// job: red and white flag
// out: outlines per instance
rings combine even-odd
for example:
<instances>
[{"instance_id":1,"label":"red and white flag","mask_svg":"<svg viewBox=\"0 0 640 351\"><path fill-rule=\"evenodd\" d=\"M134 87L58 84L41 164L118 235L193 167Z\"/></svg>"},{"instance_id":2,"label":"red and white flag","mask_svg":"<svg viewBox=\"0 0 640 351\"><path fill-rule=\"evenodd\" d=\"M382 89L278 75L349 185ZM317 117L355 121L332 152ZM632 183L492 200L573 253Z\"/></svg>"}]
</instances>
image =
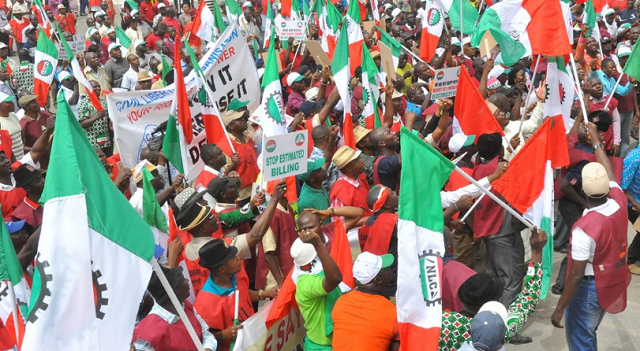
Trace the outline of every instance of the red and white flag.
<instances>
[{"instance_id":1,"label":"red and white flag","mask_svg":"<svg viewBox=\"0 0 640 351\"><path fill-rule=\"evenodd\" d=\"M448 13L453 1L454 0L430 0L426 2L426 12L422 19L422 29L420 45L420 51L419 55L422 60L429 62L435 55L439 40L444 28L445 13Z\"/></svg>"}]
</instances>

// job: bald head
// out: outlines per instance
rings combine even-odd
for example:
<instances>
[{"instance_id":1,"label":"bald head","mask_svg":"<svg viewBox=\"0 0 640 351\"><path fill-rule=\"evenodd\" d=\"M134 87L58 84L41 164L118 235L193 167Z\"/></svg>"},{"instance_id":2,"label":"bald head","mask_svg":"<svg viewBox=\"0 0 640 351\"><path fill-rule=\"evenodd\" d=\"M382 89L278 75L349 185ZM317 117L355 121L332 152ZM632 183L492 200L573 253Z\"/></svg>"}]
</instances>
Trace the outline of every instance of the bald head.
<instances>
[{"instance_id":1,"label":"bald head","mask_svg":"<svg viewBox=\"0 0 640 351\"><path fill-rule=\"evenodd\" d=\"M312 138L315 144L316 143L320 143L324 141L329 134L329 127L325 125L321 125L313 128L312 133Z\"/></svg>"},{"instance_id":2,"label":"bald head","mask_svg":"<svg viewBox=\"0 0 640 351\"><path fill-rule=\"evenodd\" d=\"M489 97L489 102L490 102L496 106L500 110L505 113L509 111L510 109L510 104L508 99L504 94L500 93L496 93Z\"/></svg>"},{"instance_id":3,"label":"bald head","mask_svg":"<svg viewBox=\"0 0 640 351\"><path fill-rule=\"evenodd\" d=\"M374 186L369 192L367 196L366 201L367 205L370 210L373 210L375 202L377 201L383 188L383 186Z\"/></svg>"}]
</instances>

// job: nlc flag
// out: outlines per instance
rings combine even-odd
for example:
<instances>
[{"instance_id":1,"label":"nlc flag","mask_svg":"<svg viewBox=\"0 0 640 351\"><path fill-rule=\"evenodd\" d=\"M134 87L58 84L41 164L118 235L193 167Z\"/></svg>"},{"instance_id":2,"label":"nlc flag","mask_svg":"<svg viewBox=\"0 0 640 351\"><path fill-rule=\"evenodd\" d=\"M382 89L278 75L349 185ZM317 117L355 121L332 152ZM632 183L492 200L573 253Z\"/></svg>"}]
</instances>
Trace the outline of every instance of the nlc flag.
<instances>
[{"instance_id":1,"label":"nlc flag","mask_svg":"<svg viewBox=\"0 0 640 351\"><path fill-rule=\"evenodd\" d=\"M42 228L36 259L31 299L22 351L115 350L128 350L138 309L151 275L151 261L154 251L154 240L150 228L131 206L106 173L80 125L63 96L59 94L55 133L45 188L41 200L45 205Z\"/></svg>"},{"instance_id":2,"label":"nlc flag","mask_svg":"<svg viewBox=\"0 0 640 351\"><path fill-rule=\"evenodd\" d=\"M401 171L401 184L399 199L398 247L397 310L402 350L423 350L428 351L437 350L440 337L442 318L442 296L441 292L442 278L442 257L445 252L443 236L444 224L440 191L448 179L454 167L451 162L409 130L403 127L401 131L401 155L404 165Z\"/></svg>"},{"instance_id":3,"label":"nlc flag","mask_svg":"<svg viewBox=\"0 0 640 351\"><path fill-rule=\"evenodd\" d=\"M554 186L553 173L554 169L569 165L569 158L564 125L562 115L548 118L526 143L509 164L509 168L504 175L494 182L492 186L505 200L535 226L546 231L551 239L553 235L554 203ZM543 250L543 273L541 293L541 298L545 299L548 293L552 271L553 255L553 240L549 239Z\"/></svg>"}]
</instances>

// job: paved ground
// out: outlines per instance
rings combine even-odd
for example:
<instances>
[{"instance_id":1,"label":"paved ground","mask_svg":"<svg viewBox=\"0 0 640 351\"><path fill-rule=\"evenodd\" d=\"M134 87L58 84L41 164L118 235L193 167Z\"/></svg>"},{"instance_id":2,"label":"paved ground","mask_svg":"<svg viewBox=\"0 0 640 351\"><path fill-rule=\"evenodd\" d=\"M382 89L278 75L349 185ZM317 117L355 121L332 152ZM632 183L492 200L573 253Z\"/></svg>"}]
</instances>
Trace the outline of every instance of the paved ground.
<instances>
[{"instance_id":1,"label":"paved ground","mask_svg":"<svg viewBox=\"0 0 640 351\"><path fill-rule=\"evenodd\" d=\"M598 345L600 350L609 351L640 351L640 276L632 276L632 280L628 290L628 305L625 311L616 315L606 314L598 330ZM507 345L505 350L512 351L535 350L540 351L544 350L563 351L568 350L564 330L552 327L550 319L559 297L550 293L546 301L540 302L536 311L531 317L521 332L522 335L529 336L535 339L533 343L525 345ZM556 279L561 262L564 257L564 254L554 253L554 273L552 279ZM630 234L629 239L633 238Z\"/></svg>"}]
</instances>

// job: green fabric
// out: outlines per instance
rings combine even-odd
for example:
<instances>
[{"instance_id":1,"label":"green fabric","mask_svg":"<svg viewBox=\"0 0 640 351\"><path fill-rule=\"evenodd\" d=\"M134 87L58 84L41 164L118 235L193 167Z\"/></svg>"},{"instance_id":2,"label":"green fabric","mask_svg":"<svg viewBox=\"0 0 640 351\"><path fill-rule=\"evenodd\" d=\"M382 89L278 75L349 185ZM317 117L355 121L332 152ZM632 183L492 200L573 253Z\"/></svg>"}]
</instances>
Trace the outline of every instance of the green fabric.
<instances>
[{"instance_id":1,"label":"green fabric","mask_svg":"<svg viewBox=\"0 0 640 351\"><path fill-rule=\"evenodd\" d=\"M640 46L637 41L634 46L633 50L623 70L624 73L636 79L636 80L640 80Z\"/></svg>"},{"instance_id":2,"label":"green fabric","mask_svg":"<svg viewBox=\"0 0 640 351\"><path fill-rule=\"evenodd\" d=\"M307 351L331 351L333 346L329 345L320 345L313 342L307 337L305 337L304 340L304 350Z\"/></svg>"},{"instance_id":3,"label":"green fabric","mask_svg":"<svg viewBox=\"0 0 640 351\"><path fill-rule=\"evenodd\" d=\"M500 46L502 55L502 60L505 66L512 66L526 54L526 49L522 43L514 40L510 35L501 29L502 20L494 9L489 8L483 15L471 40L471 45L474 47L479 47L481 39L482 39L486 31L490 31L493 37Z\"/></svg>"},{"instance_id":4,"label":"green fabric","mask_svg":"<svg viewBox=\"0 0 640 351\"><path fill-rule=\"evenodd\" d=\"M338 299L342 294L342 293L339 287L337 287L329 293L325 298L325 333L328 337L332 336L333 331L334 327L332 319L332 311ZM324 271L317 274L324 278Z\"/></svg>"},{"instance_id":5,"label":"green fabric","mask_svg":"<svg viewBox=\"0 0 640 351\"><path fill-rule=\"evenodd\" d=\"M236 0L225 0L225 4L228 9L229 13L226 15L231 15L240 16L242 13L242 9Z\"/></svg>"},{"instance_id":6,"label":"green fabric","mask_svg":"<svg viewBox=\"0 0 640 351\"><path fill-rule=\"evenodd\" d=\"M321 210L327 209L330 205L329 198L329 194L327 190L323 187L322 189L316 189L309 186L305 183L303 183L300 194L298 198L298 202L299 214L307 208L311 208Z\"/></svg>"},{"instance_id":7,"label":"green fabric","mask_svg":"<svg viewBox=\"0 0 640 351\"><path fill-rule=\"evenodd\" d=\"M305 274L297 278L295 298L305 322L304 326L307 331L307 337L317 344L322 345L331 345L331 338L327 337L325 320L326 314L326 302L325 298L328 294L324 289L322 284L323 276L309 274Z\"/></svg>"},{"instance_id":8,"label":"green fabric","mask_svg":"<svg viewBox=\"0 0 640 351\"><path fill-rule=\"evenodd\" d=\"M592 0L590 0L586 3L584 11L584 18L583 22L589 29L587 36L591 36L593 30L595 30L597 18L596 20L596 14Z\"/></svg>"},{"instance_id":9,"label":"green fabric","mask_svg":"<svg viewBox=\"0 0 640 351\"><path fill-rule=\"evenodd\" d=\"M460 6L462 3L463 21L463 26L464 34L472 34L475 30L475 25L479 17L478 11L472 3L467 0L462 0L460 1L453 1L450 9L448 13L449 17L452 27L458 31L462 30L461 29L460 12Z\"/></svg>"},{"instance_id":10,"label":"green fabric","mask_svg":"<svg viewBox=\"0 0 640 351\"><path fill-rule=\"evenodd\" d=\"M401 44L394 38L389 34L380 28L381 27L376 26L375 28L377 29L381 36L381 41L387 46L391 49L393 58L394 57L399 57L399 56L402 52L402 44Z\"/></svg>"},{"instance_id":11,"label":"green fabric","mask_svg":"<svg viewBox=\"0 0 640 351\"><path fill-rule=\"evenodd\" d=\"M167 220L163 213L156 196L156 190L150 182L155 178L147 168L143 168L143 218L150 226L154 227L163 232L168 233Z\"/></svg>"},{"instance_id":12,"label":"green fabric","mask_svg":"<svg viewBox=\"0 0 640 351\"><path fill-rule=\"evenodd\" d=\"M216 2L218 1L214 2L214 25L218 30L220 34L220 35L225 31L227 27L222 16L220 8L218 2ZM210 41L214 41L212 37Z\"/></svg>"},{"instance_id":13,"label":"green fabric","mask_svg":"<svg viewBox=\"0 0 640 351\"><path fill-rule=\"evenodd\" d=\"M166 78L167 75L171 70L172 69L170 65L166 60L164 55L161 55L161 65L162 63L161 77L165 87L166 86L168 85Z\"/></svg>"},{"instance_id":14,"label":"green fabric","mask_svg":"<svg viewBox=\"0 0 640 351\"><path fill-rule=\"evenodd\" d=\"M175 112L175 108L169 117L165 134L162 147L162 151L164 155L181 174L184 174L184 170L182 156L180 146L179 130L177 128L177 122L174 116Z\"/></svg>"},{"instance_id":15,"label":"green fabric","mask_svg":"<svg viewBox=\"0 0 640 351\"><path fill-rule=\"evenodd\" d=\"M88 140L83 129L75 117L63 94L58 94L55 133L56 133L51 150L50 162L47 172L47 180L39 203L44 204L49 200L62 197L84 194L86 202L88 222L90 228L126 250L146 261L150 261L153 257L155 248L153 234L148 226L116 186L106 172L96 171L103 168L102 164Z\"/></svg>"},{"instance_id":16,"label":"green fabric","mask_svg":"<svg viewBox=\"0 0 640 351\"><path fill-rule=\"evenodd\" d=\"M13 285L17 285L23 277L23 272L8 231L6 226L3 222L0 229L0 281L11 281Z\"/></svg>"},{"instance_id":17,"label":"green fabric","mask_svg":"<svg viewBox=\"0 0 640 351\"><path fill-rule=\"evenodd\" d=\"M125 1L129 6L132 9L130 10L135 10L139 11L139 10L138 6L136 2L132 0L125 0Z\"/></svg>"},{"instance_id":18,"label":"green fabric","mask_svg":"<svg viewBox=\"0 0 640 351\"><path fill-rule=\"evenodd\" d=\"M340 23L342 20L342 15L340 12L331 1L327 1L327 5L326 3L327 9L327 23L330 28L336 33L338 32Z\"/></svg>"},{"instance_id":19,"label":"green fabric","mask_svg":"<svg viewBox=\"0 0 640 351\"><path fill-rule=\"evenodd\" d=\"M548 240L543 249L542 256L543 275L542 276L542 287L540 297L541 300L546 300L549 291L550 285L553 266L553 259L554 247L553 240ZM540 229L544 230L548 233L552 233L553 228L551 228L551 219L547 217L543 217L541 223Z\"/></svg>"},{"instance_id":20,"label":"green fabric","mask_svg":"<svg viewBox=\"0 0 640 351\"><path fill-rule=\"evenodd\" d=\"M116 38L118 39L120 46L121 44L124 48L129 49L132 44L132 41L120 27L114 24L115 29L116 33ZM73 56L68 56L71 57Z\"/></svg>"},{"instance_id":21,"label":"green fabric","mask_svg":"<svg viewBox=\"0 0 640 351\"><path fill-rule=\"evenodd\" d=\"M239 209L232 211L223 213L219 213L218 216L223 228L231 228L242 224L254 219L257 215L251 211L244 213Z\"/></svg>"}]
</instances>

